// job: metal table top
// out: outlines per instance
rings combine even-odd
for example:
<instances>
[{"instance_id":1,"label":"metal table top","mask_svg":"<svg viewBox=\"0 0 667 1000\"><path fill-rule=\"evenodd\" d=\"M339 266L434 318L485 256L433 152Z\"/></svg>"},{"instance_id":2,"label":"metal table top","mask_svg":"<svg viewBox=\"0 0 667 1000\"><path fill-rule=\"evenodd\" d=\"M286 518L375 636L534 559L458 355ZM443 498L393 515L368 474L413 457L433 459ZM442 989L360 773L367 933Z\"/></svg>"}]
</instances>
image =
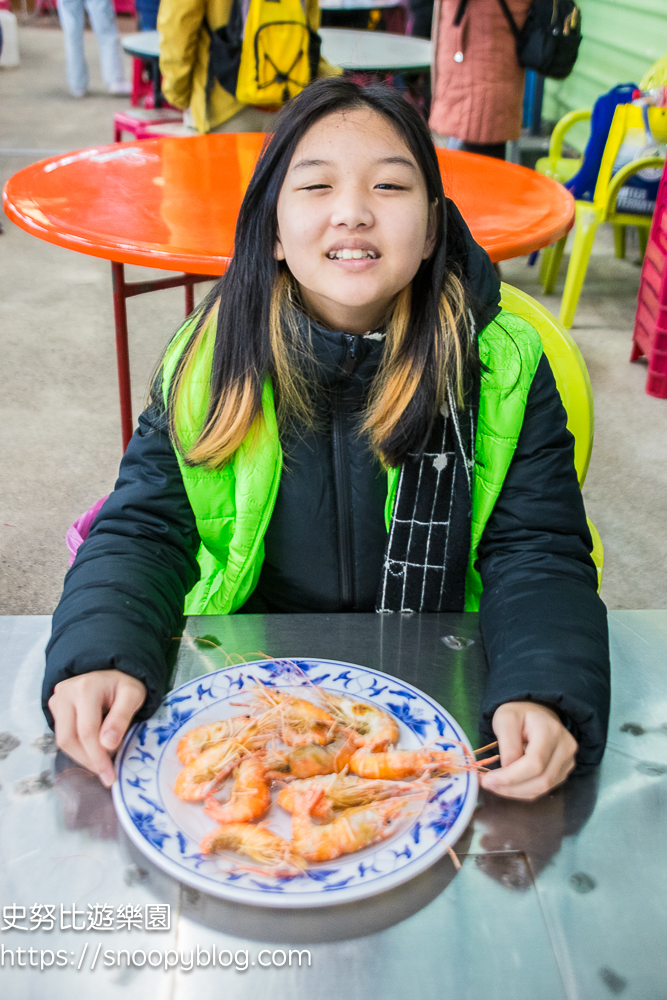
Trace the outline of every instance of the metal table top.
<instances>
[{"instance_id":1,"label":"metal table top","mask_svg":"<svg viewBox=\"0 0 667 1000\"><path fill-rule=\"evenodd\" d=\"M274 1000L364 1000L368 998L438 1000L607 1000L615 996L651 1000L667 994L667 853L664 846L667 815L667 610L610 613L613 689L609 746L598 774L573 781L535 804L513 803L482 794L472 822L456 849L464 865L457 875L448 857L404 886L360 903L303 912L270 911L215 900L180 885L154 868L130 844L118 826L109 793L92 777L56 752L40 711L39 694L49 617L0 618L0 985L9 1000L113 998L167 1000L270 997ZM262 655L327 657L365 664L411 681L444 704L476 742L476 713L486 670L475 615L378 616L374 615L191 617L187 636L215 635L222 643L221 651L181 641L173 683L223 666L227 655L248 660ZM164 913L170 907L169 930L146 929Z\"/></svg>"},{"instance_id":2,"label":"metal table top","mask_svg":"<svg viewBox=\"0 0 667 1000\"><path fill-rule=\"evenodd\" d=\"M432 44L429 40L390 33L332 28L321 28L319 32L322 40L322 55L333 65L337 65L348 71L387 72L416 72L430 69L432 57ZM122 48L129 54L140 58L159 59L159 31L147 31L121 35ZM396 6L396 0L392 0L392 6Z\"/></svg>"},{"instance_id":3,"label":"metal table top","mask_svg":"<svg viewBox=\"0 0 667 1000\"><path fill-rule=\"evenodd\" d=\"M393 8L401 6L406 6L405 0L320 0L319 6L322 11L341 11L364 10L382 9Z\"/></svg>"},{"instance_id":4,"label":"metal table top","mask_svg":"<svg viewBox=\"0 0 667 1000\"><path fill-rule=\"evenodd\" d=\"M129 33L121 35L121 43L124 51L130 55L141 58L154 59L159 58L159 54L160 36L157 30Z\"/></svg>"}]
</instances>

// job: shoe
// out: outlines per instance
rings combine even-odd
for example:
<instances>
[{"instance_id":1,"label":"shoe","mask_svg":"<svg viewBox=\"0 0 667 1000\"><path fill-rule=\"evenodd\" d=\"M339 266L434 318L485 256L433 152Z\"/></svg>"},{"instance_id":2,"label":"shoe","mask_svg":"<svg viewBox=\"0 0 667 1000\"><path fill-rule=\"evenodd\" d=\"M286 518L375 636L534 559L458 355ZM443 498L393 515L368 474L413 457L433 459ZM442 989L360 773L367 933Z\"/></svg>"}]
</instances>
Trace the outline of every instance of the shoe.
<instances>
[{"instance_id":1,"label":"shoe","mask_svg":"<svg viewBox=\"0 0 667 1000\"><path fill-rule=\"evenodd\" d=\"M118 82L111 84L108 89L110 94L119 96L130 95L132 91L132 84L126 81L118 81Z\"/></svg>"},{"instance_id":2,"label":"shoe","mask_svg":"<svg viewBox=\"0 0 667 1000\"><path fill-rule=\"evenodd\" d=\"M87 92L84 88L84 90L74 90L70 91L71 96L76 99L80 99L86 96Z\"/></svg>"}]
</instances>

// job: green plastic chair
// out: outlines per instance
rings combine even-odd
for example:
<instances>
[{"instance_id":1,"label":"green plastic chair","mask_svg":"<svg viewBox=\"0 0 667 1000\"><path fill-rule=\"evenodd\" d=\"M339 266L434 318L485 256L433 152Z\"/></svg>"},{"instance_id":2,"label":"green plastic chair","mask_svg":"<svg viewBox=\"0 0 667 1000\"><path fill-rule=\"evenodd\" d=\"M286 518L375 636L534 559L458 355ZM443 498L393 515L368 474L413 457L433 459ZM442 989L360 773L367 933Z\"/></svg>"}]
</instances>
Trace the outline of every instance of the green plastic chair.
<instances>
[{"instance_id":1,"label":"green plastic chair","mask_svg":"<svg viewBox=\"0 0 667 1000\"><path fill-rule=\"evenodd\" d=\"M571 336L549 310L526 293L505 283L501 283L501 306L530 323L539 333L557 385L567 416L567 426L575 440L574 462L580 487L584 485L592 451L594 431L594 408L592 390L586 366L578 347ZM594 524L588 519L593 542L592 556L598 573L598 592L601 587L604 558L604 551L600 536Z\"/></svg>"}]
</instances>

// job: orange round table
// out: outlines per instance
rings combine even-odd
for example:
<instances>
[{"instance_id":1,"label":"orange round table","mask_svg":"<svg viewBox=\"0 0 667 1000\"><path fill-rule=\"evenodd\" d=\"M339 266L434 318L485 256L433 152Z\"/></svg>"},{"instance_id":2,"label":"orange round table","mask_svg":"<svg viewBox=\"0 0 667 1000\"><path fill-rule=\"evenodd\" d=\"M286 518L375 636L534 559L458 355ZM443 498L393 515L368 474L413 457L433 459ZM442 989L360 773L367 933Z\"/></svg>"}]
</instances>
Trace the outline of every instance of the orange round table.
<instances>
[{"instance_id":1,"label":"orange round table","mask_svg":"<svg viewBox=\"0 0 667 1000\"><path fill-rule=\"evenodd\" d=\"M237 213L264 138L256 132L156 139L103 146L46 159L25 168L9 178L2 195L7 216L26 231L51 243L112 261L123 446L132 434L126 302L128 296L180 284L186 287L186 313L193 308L193 283L223 274L231 257ZM476 239L495 262L526 254L555 242L567 232L574 222L574 200L568 191L554 181L524 167L473 154L438 149L445 193L455 201ZM180 277L144 282L125 282L124 263L183 272Z\"/></svg>"}]
</instances>

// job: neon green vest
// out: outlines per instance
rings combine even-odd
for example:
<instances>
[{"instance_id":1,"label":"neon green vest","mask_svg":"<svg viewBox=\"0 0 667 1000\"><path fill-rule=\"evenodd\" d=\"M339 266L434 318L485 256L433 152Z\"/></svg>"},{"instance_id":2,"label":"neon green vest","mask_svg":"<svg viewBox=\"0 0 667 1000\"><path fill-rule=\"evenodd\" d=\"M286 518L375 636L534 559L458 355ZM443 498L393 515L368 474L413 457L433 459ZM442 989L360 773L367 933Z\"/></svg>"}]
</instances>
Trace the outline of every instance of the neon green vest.
<instances>
[{"instance_id":1,"label":"neon green vest","mask_svg":"<svg viewBox=\"0 0 667 1000\"><path fill-rule=\"evenodd\" d=\"M214 470L187 466L176 452L188 498L194 512L201 542L198 558L202 577L186 597L185 614L231 614L243 605L257 585L264 556L264 536L275 504L282 468L282 456L270 379L265 380L262 399L264 424L253 440L246 439L225 468ZM479 356L486 370L482 373L473 480L471 546L466 581L465 611L477 611L482 590L481 576L475 567L478 545L508 471L520 433L528 393L542 353L540 335L524 320L503 310L501 327L496 319L479 335ZM207 412L211 363L215 336L215 323L209 323L180 400L176 421L183 447L187 450L196 439ZM181 353L194 326L191 320L179 331L166 352L163 368L164 399ZM388 469L388 492L384 516L389 530L400 469Z\"/></svg>"}]
</instances>

